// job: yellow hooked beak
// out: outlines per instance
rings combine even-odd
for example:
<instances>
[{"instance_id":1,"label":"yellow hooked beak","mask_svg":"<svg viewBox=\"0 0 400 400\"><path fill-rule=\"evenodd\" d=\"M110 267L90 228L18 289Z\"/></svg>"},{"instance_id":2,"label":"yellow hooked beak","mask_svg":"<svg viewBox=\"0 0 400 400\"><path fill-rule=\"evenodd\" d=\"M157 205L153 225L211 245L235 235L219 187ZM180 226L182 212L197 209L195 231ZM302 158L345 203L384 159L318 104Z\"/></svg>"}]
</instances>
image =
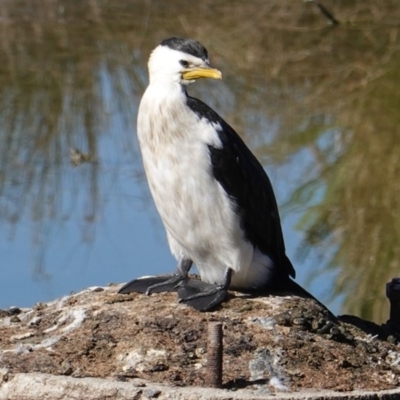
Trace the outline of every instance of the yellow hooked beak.
<instances>
[{"instance_id":1,"label":"yellow hooked beak","mask_svg":"<svg viewBox=\"0 0 400 400\"><path fill-rule=\"evenodd\" d=\"M200 78L205 78L222 79L222 75L220 71L216 69L209 67L192 67L194 68L189 68L183 71L182 72L182 78L185 80L196 80Z\"/></svg>"}]
</instances>

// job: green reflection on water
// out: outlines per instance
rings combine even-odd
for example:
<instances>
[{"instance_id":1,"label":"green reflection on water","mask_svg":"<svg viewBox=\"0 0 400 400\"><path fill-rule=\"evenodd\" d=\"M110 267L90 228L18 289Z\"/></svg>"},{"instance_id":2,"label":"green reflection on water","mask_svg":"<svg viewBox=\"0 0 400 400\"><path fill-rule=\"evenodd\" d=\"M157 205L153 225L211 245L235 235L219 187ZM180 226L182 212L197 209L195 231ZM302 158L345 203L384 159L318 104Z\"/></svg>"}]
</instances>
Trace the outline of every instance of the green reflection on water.
<instances>
[{"instance_id":1,"label":"green reflection on water","mask_svg":"<svg viewBox=\"0 0 400 400\"><path fill-rule=\"evenodd\" d=\"M271 163L284 163L291 156L307 148L313 158L312 168L306 172L288 203L287 213L294 208L305 210L298 228L305 233L303 255L307 249L330 254L314 270L335 269L338 275L332 294L346 293L345 310L377 321L385 321L387 314L383 285L399 272L400 207L399 202L399 68L399 9L396 1L372 1L368 2L330 1L323 2L341 24L333 27L312 3L288 0L243 2L235 0L214 2L160 1L96 1L64 2L51 0L0 2L0 123L0 210L2 219L16 225L23 214L29 212L34 220L57 219L63 211L60 194L70 182L62 181L62 170L69 167L69 148L74 147L96 159L82 173L79 190L85 189L89 206L82 211L82 218L91 221L101 210L99 171L102 159L99 149L99 138L107 133L108 116L115 111L124 116L126 136L117 138L131 147L138 101L146 83L146 62L150 51L163 38L174 35L197 38L207 46L213 63L224 71L224 84L217 89L203 86L195 89L211 105L218 109L255 149L258 156ZM273 140L265 135L266 127L275 133ZM138 156L132 147L132 160Z\"/></svg>"}]
</instances>

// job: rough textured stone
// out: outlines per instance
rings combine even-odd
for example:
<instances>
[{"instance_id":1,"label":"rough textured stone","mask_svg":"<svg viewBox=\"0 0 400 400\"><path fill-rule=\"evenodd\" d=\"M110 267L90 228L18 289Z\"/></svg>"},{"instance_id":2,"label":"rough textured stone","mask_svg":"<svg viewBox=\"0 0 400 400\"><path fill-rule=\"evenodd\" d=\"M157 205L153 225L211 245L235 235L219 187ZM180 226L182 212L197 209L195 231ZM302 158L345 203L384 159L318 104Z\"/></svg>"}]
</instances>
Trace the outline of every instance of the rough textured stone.
<instances>
[{"instance_id":1,"label":"rough textured stone","mask_svg":"<svg viewBox=\"0 0 400 400\"><path fill-rule=\"evenodd\" d=\"M333 391L315 391L309 390L293 393L266 394L251 390L238 390L233 392L228 390L193 387L175 387L153 384L146 384L134 379L127 382L123 382L108 378L80 378L64 377L46 374L31 373L33 374L16 374L12 380L2 385L0 392L0 400L69 400L73 399L96 400L109 400L113 399L124 400L146 400L155 398L159 400L259 400L284 400L288 399L299 400L397 400L400 395L400 389L380 391L379 392L357 391L341 393Z\"/></svg>"},{"instance_id":2,"label":"rough textured stone","mask_svg":"<svg viewBox=\"0 0 400 400\"><path fill-rule=\"evenodd\" d=\"M0 310L0 399L140 399L187 399L270 398L392 398L400 381L400 350L398 334L389 328L348 316L335 320L321 307L311 300L294 297L281 297L249 298L232 293L231 299L215 312L201 313L177 302L176 294L169 293L146 296L138 294L118 295L116 286L107 288L90 288L84 291L46 304L41 303L29 309ZM207 323L215 320L223 322L224 334L223 389L205 389L207 349Z\"/></svg>"}]
</instances>

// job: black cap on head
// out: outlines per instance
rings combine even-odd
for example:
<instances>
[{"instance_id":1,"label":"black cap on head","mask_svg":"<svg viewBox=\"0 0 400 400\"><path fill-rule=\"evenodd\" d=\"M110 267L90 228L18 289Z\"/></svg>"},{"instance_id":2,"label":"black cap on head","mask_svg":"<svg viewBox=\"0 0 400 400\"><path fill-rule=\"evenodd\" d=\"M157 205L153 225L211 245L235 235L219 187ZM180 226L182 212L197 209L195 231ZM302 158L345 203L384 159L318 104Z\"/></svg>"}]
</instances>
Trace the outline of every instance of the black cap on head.
<instances>
[{"instance_id":1,"label":"black cap on head","mask_svg":"<svg viewBox=\"0 0 400 400\"><path fill-rule=\"evenodd\" d=\"M169 48L183 52L194 56L200 58L205 61L208 61L208 53L206 49L197 41L192 39L187 39L175 37L171 37L162 41L160 45L169 47Z\"/></svg>"}]
</instances>

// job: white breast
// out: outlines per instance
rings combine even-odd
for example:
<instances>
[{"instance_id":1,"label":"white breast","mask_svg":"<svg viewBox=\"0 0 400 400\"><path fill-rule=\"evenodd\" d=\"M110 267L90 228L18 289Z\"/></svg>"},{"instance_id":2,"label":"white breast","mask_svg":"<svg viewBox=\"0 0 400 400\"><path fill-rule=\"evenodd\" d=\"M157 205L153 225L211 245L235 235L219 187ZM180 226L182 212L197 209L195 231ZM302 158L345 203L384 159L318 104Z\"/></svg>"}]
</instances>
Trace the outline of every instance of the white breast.
<instances>
[{"instance_id":1,"label":"white breast","mask_svg":"<svg viewBox=\"0 0 400 400\"><path fill-rule=\"evenodd\" d=\"M211 283L220 282L227 266L235 271L232 282L233 286L254 286L254 281L260 282L259 276L264 267L260 264L255 270L250 268L253 257L253 246L244 238L239 219L229 198L221 186L212 175L208 146L221 147L222 145L214 126L205 119L201 119L185 105L185 95L177 84L168 85L149 85L141 101L138 120L138 134L146 173L152 195L166 229L171 250L176 258L183 256L192 259L197 266L204 281Z\"/></svg>"}]
</instances>

